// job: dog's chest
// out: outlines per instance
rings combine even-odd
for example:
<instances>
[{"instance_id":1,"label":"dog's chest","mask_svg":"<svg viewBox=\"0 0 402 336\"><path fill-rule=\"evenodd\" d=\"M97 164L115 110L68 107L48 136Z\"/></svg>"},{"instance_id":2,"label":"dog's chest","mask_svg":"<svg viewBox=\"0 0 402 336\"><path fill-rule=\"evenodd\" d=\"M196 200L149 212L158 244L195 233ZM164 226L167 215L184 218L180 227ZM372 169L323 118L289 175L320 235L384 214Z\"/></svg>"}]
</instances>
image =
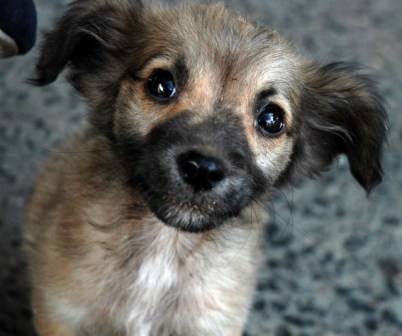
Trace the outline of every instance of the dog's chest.
<instances>
[{"instance_id":1,"label":"dog's chest","mask_svg":"<svg viewBox=\"0 0 402 336\"><path fill-rule=\"evenodd\" d=\"M227 250L223 244L221 248L201 235L197 237L193 234L178 234L170 228L162 228L163 232L152 240L149 245L136 256L136 271L127 281L125 290L125 303L118 314L125 326L128 335L188 335L196 333L200 335L213 335L217 332L216 325L227 326L240 322L244 317L243 310L247 309L249 293L254 284L249 275L254 273L255 267L247 244L240 246L242 257L238 257L239 250L233 247ZM248 279L243 279L246 273ZM221 335L225 335L222 329Z\"/></svg>"},{"instance_id":2,"label":"dog's chest","mask_svg":"<svg viewBox=\"0 0 402 336\"><path fill-rule=\"evenodd\" d=\"M250 223L242 219L239 224L216 229L213 233L197 234L183 233L162 224L148 223L151 230L146 229L144 233L134 232L131 237L120 239L121 231L114 236L114 248L100 249L99 243L94 245L94 253L89 255L70 282L75 284L71 293L79 293L79 300L72 300L72 295L59 297L56 292L49 296L48 303L55 318L67 321L71 330L83 330L91 335L108 336L112 335L125 336L180 336L184 335L211 336L239 335L231 330L240 330L245 321L252 296L259 260L258 255L259 221L255 220ZM90 284L84 279L91 279Z\"/></svg>"}]
</instances>

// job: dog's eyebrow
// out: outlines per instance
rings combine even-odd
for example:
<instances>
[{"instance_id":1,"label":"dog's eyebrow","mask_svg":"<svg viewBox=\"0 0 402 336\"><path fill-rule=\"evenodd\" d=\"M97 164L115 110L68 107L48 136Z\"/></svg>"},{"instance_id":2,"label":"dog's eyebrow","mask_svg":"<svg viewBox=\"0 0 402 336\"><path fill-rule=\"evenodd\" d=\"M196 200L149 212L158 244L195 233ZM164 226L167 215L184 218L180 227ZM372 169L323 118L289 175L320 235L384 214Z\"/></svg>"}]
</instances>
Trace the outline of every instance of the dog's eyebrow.
<instances>
[{"instance_id":1,"label":"dog's eyebrow","mask_svg":"<svg viewBox=\"0 0 402 336\"><path fill-rule=\"evenodd\" d=\"M276 89L274 88L269 88L264 90L259 93L256 99L256 102L259 102L263 100L266 100L271 97L277 94L278 93Z\"/></svg>"},{"instance_id":2,"label":"dog's eyebrow","mask_svg":"<svg viewBox=\"0 0 402 336\"><path fill-rule=\"evenodd\" d=\"M160 67L173 72L180 86L183 87L188 80L189 72L184 60L184 57L180 55L174 58L164 55L159 54L157 55L153 55L145 60L141 65L132 66L128 68L127 72L128 72L130 76L137 80L146 79L142 77L144 77L144 73L148 69L152 69L152 64L155 62L166 60L166 66Z\"/></svg>"},{"instance_id":3,"label":"dog's eyebrow","mask_svg":"<svg viewBox=\"0 0 402 336\"><path fill-rule=\"evenodd\" d=\"M188 80L189 76L189 72L185 62L183 56L178 56L174 58L159 54L148 58L142 65L132 66L127 69L127 74L136 81L145 80L147 76L147 72L155 69L156 68L160 68L171 71L173 73L179 87L183 88L186 84ZM159 67L157 66L153 67L152 64L162 60L162 61L166 61L166 65Z\"/></svg>"},{"instance_id":4,"label":"dog's eyebrow","mask_svg":"<svg viewBox=\"0 0 402 336\"><path fill-rule=\"evenodd\" d=\"M140 64L131 64L127 69L128 74L132 77L137 80L145 79L143 75L147 68L149 68L152 63L158 60L167 60L167 62L170 58L162 54L154 54L141 61Z\"/></svg>"},{"instance_id":5,"label":"dog's eyebrow","mask_svg":"<svg viewBox=\"0 0 402 336\"><path fill-rule=\"evenodd\" d=\"M278 93L277 89L273 88L274 87L271 87L264 89L260 92L259 92L255 98L253 107L255 111L259 111L261 108L265 106L272 96L276 95Z\"/></svg>"},{"instance_id":6,"label":"dog's eyebrow","mask_svg":"<svg viewBox=\"0 0 402 336\"><path fill-rule=\"evenodd\" d=\"M186 84L188 80L189 76L189 72L184 60L184 57L181 56L177 57L177 58L174 66L176 78L178 82L179 86L179 87L183 88Z\"/></svg>"}]
</instances>

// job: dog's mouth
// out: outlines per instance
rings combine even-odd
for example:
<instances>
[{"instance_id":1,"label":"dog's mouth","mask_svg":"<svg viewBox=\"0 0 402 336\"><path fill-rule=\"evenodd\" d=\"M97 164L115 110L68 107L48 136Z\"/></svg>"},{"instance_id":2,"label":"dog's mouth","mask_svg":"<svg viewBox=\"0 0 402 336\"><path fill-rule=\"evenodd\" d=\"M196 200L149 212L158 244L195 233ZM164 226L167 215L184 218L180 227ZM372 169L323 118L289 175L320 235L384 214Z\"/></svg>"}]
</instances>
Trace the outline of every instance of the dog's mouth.
<instances>
[{"instance_id":1,"label":"dog's mouth","mask_svg":"<svg viewBox=\"0 0 402 336\"><path fill-rule=\"evenodd\" d=\"M157 205L154 205L154 202L150 202L150 206L155 215L166 224L184 231L195 232L199 232L211 230L219 226L229 218L237 215L240 210L233 210L229 213L225 214L216 211L217 202L212 202L204 208L190 202L184 202L173 199L166 199Z\"/></svg>"},{"instance_id":2,"label":"dog's mouth","mask_svg":"<svg viewBox=\"0 0 402 336\"><path fill-rule=\"evenodd\" d=\"M241 211L246 206L250 203L252 193L251 188L244 186L248 184L240 183L245 187L235 187L221 186L225 190L215 191L200 191L202 190L192 191L192 187L180 182L170 183L167 181L163 182L168 186L176 185L176 188L168 187L163 191L159 189L155 185L146 187L142 193L152 212L163 222L167 225L189 232L199 232L211 230L221 225L231 218L236 217Z\"/></svg>"}]
</instances>

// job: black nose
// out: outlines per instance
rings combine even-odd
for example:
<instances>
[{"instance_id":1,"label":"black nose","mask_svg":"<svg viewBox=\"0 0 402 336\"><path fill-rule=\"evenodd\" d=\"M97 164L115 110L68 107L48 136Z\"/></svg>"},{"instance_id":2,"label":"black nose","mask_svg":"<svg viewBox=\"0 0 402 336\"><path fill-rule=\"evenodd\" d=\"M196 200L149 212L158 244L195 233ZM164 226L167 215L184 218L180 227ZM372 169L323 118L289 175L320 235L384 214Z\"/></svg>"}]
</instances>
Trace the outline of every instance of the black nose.
<instances>
[{"instance_id":1,"label":"black nose","mask_svg":"<svg viewBox=\"0 0 402 336\"><path fill-rule=\"evenodd\" d=\"M190 151L178 156L177 162L182 176L184 180L196 190L210 190L219 182L225 178L225 167L219 160L213 157L206 156L195 151Z\"/></svg>"}]
</instances>

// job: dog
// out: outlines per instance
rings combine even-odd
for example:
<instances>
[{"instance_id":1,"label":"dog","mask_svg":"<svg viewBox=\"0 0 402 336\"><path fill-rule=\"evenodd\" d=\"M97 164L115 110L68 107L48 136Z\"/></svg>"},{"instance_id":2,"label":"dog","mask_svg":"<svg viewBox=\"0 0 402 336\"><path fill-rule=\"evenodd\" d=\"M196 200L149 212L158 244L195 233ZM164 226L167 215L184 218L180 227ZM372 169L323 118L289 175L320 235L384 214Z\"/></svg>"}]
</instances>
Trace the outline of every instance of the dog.
<instances>
[{"instance_id":1,"label":"dog","mask_svg":"<svg viewBox=\"0 0 402 336\"><path fill-rule=\"evenodd\" d=\"M51 84L66 67L69 81L88 103L89 122L56 149L37 182L28 208L25 229L32 280L32 300L35 326L40 336L85 336L238 336L242 334L252 300L260 257L260 235L266 216L263 204L278 188L316 175L329 168L339 154L346 155L352 175L368 193L381 181L383 173L381 159L387 131L387 116L380 96L372 80L353 66L342 62L323 64L303 59L295 49L275 32L232 12L221 4L173 7L147 6L137 0L82 0L72 2L53 30L46 34L41 48L33 83L40 86Z\"/></svg>"}]
</instances>

